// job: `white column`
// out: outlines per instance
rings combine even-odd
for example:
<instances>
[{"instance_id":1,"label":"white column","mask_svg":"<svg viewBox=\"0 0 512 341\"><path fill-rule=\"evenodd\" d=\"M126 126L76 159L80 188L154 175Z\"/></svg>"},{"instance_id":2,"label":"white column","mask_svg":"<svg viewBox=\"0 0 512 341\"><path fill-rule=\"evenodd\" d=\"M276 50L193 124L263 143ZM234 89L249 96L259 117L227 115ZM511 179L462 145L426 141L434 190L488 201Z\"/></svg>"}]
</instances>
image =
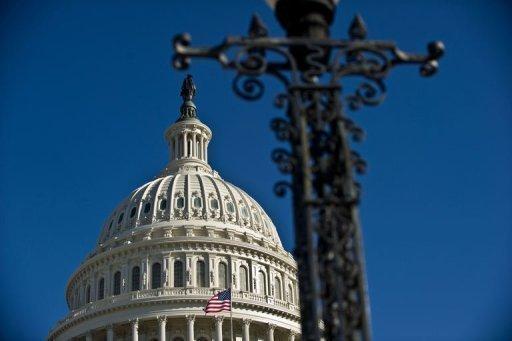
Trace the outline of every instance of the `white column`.
<instances>
[{"instance_id":1,"label":"white column","mask_svg":"<svg viewBox=\"0 0 512 341\"><path fill-rule=\"evenodd\" d=\"M138 341L138 319L136 319L129 321L131 322L132 340L133 341Z\"/></svg>"},{"instance_id":2,"label":"white column","mask_svg":"<svg viewBox=\"0 0 512 341\"><path fill-rule=\"evenodd\" d=\"M217 316L215 317L216 333L216 337L215 341L222 341L223 339L223 322L224 316Z\"/></svg>"},{"instance_id":3,"label":"white column","mask_svg":"<svg viewBox=\"0 0 512 341\"><path fill-rule=\"evenodd\" d=\"M204 137L201 133L200 140L200 156L201 160L204 160Z\"/></svg>"},{"instance_id":4,"label":"white column","mask_svg":"<svg viewBox=\"0 0 512 341\"><path fill-rule=\"evenodd\" d=\"M188 146L187 139L187 132L184 132L183 135L183 157L187 157Z\"/></svg>"},{"instance_id":5,"label":"white column","mask_svg":"<svg viewBox=\"0 0 512 341\"><path fill-rule=\"evenodd\" d=\"M267 326L267 333L268 341L274 341L274 333L275 325L268 323Z\"/></svg>"},{"instance_id":6,"label":"white column","mask_svg":"<svg viewBox=\"0 0 512 341\"><path fill-rule=\"evenodd\" d=\"M112 324L107 326L107 341L114 341L114 331L113 326Z\"/></svg>"},{"instance_id":7,"label":"white column","mask_svg":"<svg viewBox=\"0 0 512 341\"><path fill-rule=\"evenodd\" d=\"M187 323L187 341L194 341L195 337L194 336L194 325L195 315L186 315Z\"/></svg>"},{"instance_id":8,"label":"white column","mask_svg":"<svg viewBox=\"0 0 512 341\"><path fill-rule=\"evenodd\" d=\"M92 341L92 334L90 331L86 333L86 338L85 336L86 341Z\"/></svg>"},{"instance_id":9,"label":"white column","mask_svg":"<svg viewBox=\"0 0 512 341\"><path fill-rule=\"evenodd\" d=\"M204 161L207 162L208 162L208 155L207 150L209 142L208 140L205 145L204 152L205 150L204 157Z\"/></svg>"},{"instance_id":10,"label":"white column","mask_svg":"<svg viewBox=\"0 0 512 341\"><path fill-rule=\"evenodd\" d=\"M249 329L251 321L250 319L243 319L243 341L250 341L250 336Z\"/></svg>"},{"instance_id":11,"label":"white column","mask_svg":"<svg viewBox=\"0 0 512 341\"><path fill-rule=\"evenodd\" d=\"M290 331L288 339L288 341L295 341L295 333L292 331Z\"/></svg>"},{"instance_id":12,"label":"white column","mask_svg":"<svg viewBox=\"0 0 512 341\"><path fill-rule=\"evenodd\" d=\"M198 156L196 140L196 135L198 134L193 133L193 138L192 142L193 146L192 151L192 155L193 157L197 157Z\"/></svg>"},{"instance_id":13,"label":"white column","mask_svg":"<svg viewBox=\"0 0 512 341\"><path fill-rule=\"evenodd\" d=\"M159 340L162 341L166 341L166 321L167 317L165 316L158 316L159 332Z\"/></svg>"}]
</instances>

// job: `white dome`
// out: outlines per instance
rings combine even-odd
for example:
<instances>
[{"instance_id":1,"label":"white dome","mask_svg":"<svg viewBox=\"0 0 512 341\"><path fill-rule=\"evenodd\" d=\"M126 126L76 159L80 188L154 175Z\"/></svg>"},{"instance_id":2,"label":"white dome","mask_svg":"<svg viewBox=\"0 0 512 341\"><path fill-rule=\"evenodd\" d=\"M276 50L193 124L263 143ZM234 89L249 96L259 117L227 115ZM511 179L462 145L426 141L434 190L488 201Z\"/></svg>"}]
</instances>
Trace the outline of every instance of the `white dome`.
<instances>
[{"instance_id":1,"label":"white dome","mask_svg":"<svg viewBox=\"0 0 512 341\"><path fill-rule=\"evenodd\" d=\"M300 339L300 311L298 303L297 265L290 253L283 249L274 224L258 203L241 189L223 180L208 164L208 144L212 136L211 130L197 118L195 105L192 101L196 89L188 76L182 88L183 103L180 109L181 117L164 132L169 148L169 163L155 179L136 189L118 205L105 222L94 250L76 270L67 283L66 298L70 311L50 332L47 340L126 341L151 340L224 340L230 338L230 332L223 320L226 314L206 315L203 310L207 301L221 290L229 288L234 338L248 341L265 338L279 341Z\"/></svg>"},{"instance_id":2,"label":"white dome","mask_svg":"<svg viewBox=\"0 0 512 341\"><path fill-rule=\"evenodd\" d=\"M151 226L153 230L165 227L180 227L184 225L207 225L213 228L217 227L230 232L251 236L255 240L262 240L272 245L282 246L275 227L271 220L258 203L241 189L221 179L215 171L209 172L198 167L187 168L183 167L177 174L160 177L136 189L114 210L105 223L99 239L99 247L105 246L112 239L119 239L136 231Z\"/></svg>"}]
</instances>

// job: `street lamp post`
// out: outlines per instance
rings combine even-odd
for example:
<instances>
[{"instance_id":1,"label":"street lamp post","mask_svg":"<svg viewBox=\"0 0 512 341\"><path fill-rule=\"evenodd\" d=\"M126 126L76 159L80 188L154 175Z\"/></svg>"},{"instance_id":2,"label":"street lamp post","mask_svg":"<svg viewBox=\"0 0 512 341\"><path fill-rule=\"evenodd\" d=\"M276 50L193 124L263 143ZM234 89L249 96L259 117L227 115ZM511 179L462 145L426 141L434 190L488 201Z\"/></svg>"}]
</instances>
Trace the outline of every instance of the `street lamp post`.
<instances>
[{"instance_id":1,"label":"street lamp post","mask_svg":"<svg viewBox=\"0 0 512 341\"><path fill-rule=\"evenodd\" d=\"M272 75L284 85L286 91L276 96L276 106L286 110L286 118L275 118L270 125L279 140L289 142L289 150L279 148L273 151L272 158L283 173L291 174L291 182L283 181L277 182L273 190L281 197L291 188L296 242L294 254L298 262L302 340L371 340L369 305L360 226L357 211L360 195L360 187L352 173L363 173L366 163L349 145L350 138L357 142L363 138L363 130L346 116L345 109L356 110L365 105L377 105L383 101L386 91L384 80L392 68L401 64L419 64L421 75L429 76L435 73L444 49L442 42L428 43L428 53L424 55L404 53L391 41L366 40L367 30L361 17L356 15L349 28L348 39L330 39L329 31L338 2L333 0L278 0L269 2L275 11L276 18L287 33L287 37L269 37L267 28L256 15L252 17L247 37L230 36L218 45L207 47L192 47L189 34L176 35L173 43L174 49L173 66L178 69L187 69L193 57L215 58L224 68L234 70L233 91L246 100L258 100L264 92L264 85L259 76ZM352 93L347 94L340 81L348 77L359 77L361 82Z\"/></svg>"}]
</instances>

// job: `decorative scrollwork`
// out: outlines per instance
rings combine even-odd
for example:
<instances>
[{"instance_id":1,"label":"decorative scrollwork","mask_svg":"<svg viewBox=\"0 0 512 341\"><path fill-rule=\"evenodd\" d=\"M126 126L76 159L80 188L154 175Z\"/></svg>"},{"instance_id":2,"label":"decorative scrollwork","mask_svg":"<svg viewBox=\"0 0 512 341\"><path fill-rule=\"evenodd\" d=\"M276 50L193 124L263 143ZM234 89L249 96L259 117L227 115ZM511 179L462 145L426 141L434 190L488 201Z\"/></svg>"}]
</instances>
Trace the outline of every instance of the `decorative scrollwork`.
<instances>
[{"instance_id":1,"label":"decorative scrollwork","mask_svg":"<svg viewBox=\"0 0 512 341\"><path fill-rule=\"evenodd\" d=\"M278 167L281 172L287 174L292 173L296 165L296 160L294 156L292 156L290 152L284 149L280 148L276 149L272 152L272 160L276 163Z\"/></svg>"},{"instance_id":2,"label":"decorative scrollwork","mask_svg":"<svg viewBox=\"0 0 512 341\"><path fill-rule=\"evenodd\" d=\"M247 100L255 101L261 98L264 92L264 85L262 81L256 77L243 74L238 74L233 80L232 87L234 92L239 96Z\"/></svg>"},{"instance_id":3,"label":"decorative scrollwork","mask_svg":"<svg viewBox=\"0 0 512 341\"><path fill-rule=\"evenodd\" d=\"M280 197L284 197L289 191L292 191L292 187L290 183L286 181L278 181L274 186L273 190L276 195Z\"/></svg>"},{"instance_id":4,"label":"decorative scrollwork","mask_svg":"<svg viewBox=\"0 0 512 341\"><path fill-rule=\"evenodd\" d=\"M279 118L276 118L271 121L271 128L275 133L278 140L283 141L288 141L296 138L297 135L296 128L291 125L287 120Z\"/></svg>"},{"instance_id":5,"label":"decorative scrollwork","mask_svg":"<svg viewBox=\"0 0 512 341\"><path fill-rule=\"evenodd\" d=\"M385 99L386 93L386 88L384 84L381 80L373 79L369 80L361 83L356 89L354 94L346 97L348 105L351 110L356 110L360 109L364 105L375 106L381 103Z\"/></svg>"}]
</instances>

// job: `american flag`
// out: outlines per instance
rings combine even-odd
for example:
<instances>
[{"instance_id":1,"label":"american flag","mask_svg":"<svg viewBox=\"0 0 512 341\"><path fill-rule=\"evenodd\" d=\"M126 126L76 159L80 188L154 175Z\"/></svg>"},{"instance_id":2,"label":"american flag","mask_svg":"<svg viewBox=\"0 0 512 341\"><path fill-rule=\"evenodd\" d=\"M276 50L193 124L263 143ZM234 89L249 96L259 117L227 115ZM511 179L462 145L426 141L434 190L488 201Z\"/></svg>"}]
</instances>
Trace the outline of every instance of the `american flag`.
<instances>
[{"instance_id":1,"label":"american flag","mask_svg":"<svg viewBox=\"0 0 512 341\"><path fill-rule=\"evenodd\" d=\"M203 310L207 313L214 313L222 311L231 311L231 290L230 288L223 291L219 292L209 299L206 306Z\"/></svg>"}]
</instances>

